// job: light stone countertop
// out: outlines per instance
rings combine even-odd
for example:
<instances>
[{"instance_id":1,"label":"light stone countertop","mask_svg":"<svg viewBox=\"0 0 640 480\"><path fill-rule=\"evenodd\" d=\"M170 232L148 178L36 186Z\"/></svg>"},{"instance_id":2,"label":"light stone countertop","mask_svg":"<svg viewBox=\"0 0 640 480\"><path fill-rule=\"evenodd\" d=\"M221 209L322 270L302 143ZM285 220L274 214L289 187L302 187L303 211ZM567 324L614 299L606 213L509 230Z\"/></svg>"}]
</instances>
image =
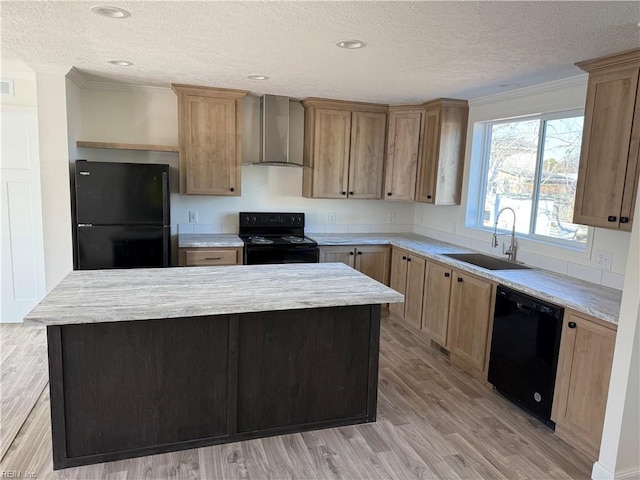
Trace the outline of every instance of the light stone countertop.
<instances>
[{"instance_id":1,"label":"light stone countertop","mask_svg":"<svg viewBox=\"0 0 640 480\"><path fill-rule=\"evenodd\" d=\"M377 304L403 302L404 296L342 263L315 263L310 264L260 265L95 270L70 272L24 319L24 325L31 326L78 324L230 314L339 306Z\"/></svg>"},{"instance_id":2,"label":"light stone countertop","mask_svg":"<svg viewBox=\"0 0 640 480\"><path fill-rule=\"evenodd\" d=\"M622 292L606 287L572 277L536 268L528 270L489 270L443 256L444 253L467 253L476 252L467 248L440 241L412 233L391 234L377 233L352 234L348 233L324 234L310 234L306 235L316 241L320 246L343 245L390 245L402 248L466 272L474 274L546 301L587 314L612 324L618 323ZM223 235L204 235L184 234L179 237L199 237L199 246L211 247L220 246L219 239Z\"/></svg>"},{"instance_id":3,"label":"light stone countertop","mask_svg":"<svg viewBox=\"0 0 640 480\"><path fill-rule=\"evenodd\" d=\"M478 253L467 248L447 243L412 233L394 234L374 234L311 234L307 235L322 246L337 245L358 245L375 244L396 246L466 272L471 273L546 301L587 314L609 323L618 324L622 292L614 289L560 274L536 268L525 270L489 270L441 255L445 253Z\"/></svg>"},{"instance_id":4,"label":"light stone countertop","mask_svg":"<svg viewBox=\"0 0 640 480\"><path fill-rule=\"evenodd\" d=\"M219 247L243 247L244 243L237 234L186 234L183 233L178 235L178 248L191 248L208 247L212 248Z\"/></svg>"}]
</instances>

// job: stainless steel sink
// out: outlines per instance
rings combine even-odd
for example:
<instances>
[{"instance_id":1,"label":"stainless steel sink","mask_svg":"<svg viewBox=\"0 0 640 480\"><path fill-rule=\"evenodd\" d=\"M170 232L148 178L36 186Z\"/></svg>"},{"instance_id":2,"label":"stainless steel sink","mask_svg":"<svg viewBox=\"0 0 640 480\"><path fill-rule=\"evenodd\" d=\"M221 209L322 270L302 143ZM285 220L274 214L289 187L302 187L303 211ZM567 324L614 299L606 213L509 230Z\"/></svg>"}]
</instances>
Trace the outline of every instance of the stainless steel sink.
<instances>
[{"instance_id":1,"label":"stainless steel sink","mask_svg":"<svg viewBox=\"0 0 640 480\"><path fill-rule=\"evenodd\" d=\"M490 270L506 270L527 269L531 268L521 264L520 264L498 258L492 256L479 253L460 253L456 254L452 253L453 254L444 254L442 255L459 260L463 262L471 264Z\"/></svg>"}]
</instances>

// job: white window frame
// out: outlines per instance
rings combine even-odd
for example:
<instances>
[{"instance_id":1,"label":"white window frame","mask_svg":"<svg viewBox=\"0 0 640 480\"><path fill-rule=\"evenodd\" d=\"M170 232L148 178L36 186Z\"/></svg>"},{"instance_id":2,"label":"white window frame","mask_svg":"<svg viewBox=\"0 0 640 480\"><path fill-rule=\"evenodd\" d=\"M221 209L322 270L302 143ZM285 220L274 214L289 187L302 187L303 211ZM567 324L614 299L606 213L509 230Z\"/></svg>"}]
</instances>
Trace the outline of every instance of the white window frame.
<instances>
[{"instance_id":1,"label":"white window frame","mask_svg":"<svg viewBox=\"0 0 640 480\"><path fill-rule=\"evenodd\" d=\"M479 168L473 168L479 175L481 179L481 185L475 189L469 188L469 195L466 227L493 233L494 228L484 226L484 207L487 190L486 184L491 146L491 127L496 124L535 120L543 122L550 120L580 116L584 116L584 108L579 108L552 112L476 122L474 126L474 137L477 131L481 136L481 148L478 154L472 151L471 158L473 162L480 162ZM587 227L587 241L583 243L574 240L570 240L532 233L535 229L537 206L540 187L539 183L542 165L541 157L543 152L545 129L542 123L539 133L536 163L535 186L532 198L532 209L529 227L529 233L516 232L516 237L560 247L580 252L590 252L594 228ZM512 231L498 228L498 233L502 235L509 235Z\"/></svg>"}]
</instances>

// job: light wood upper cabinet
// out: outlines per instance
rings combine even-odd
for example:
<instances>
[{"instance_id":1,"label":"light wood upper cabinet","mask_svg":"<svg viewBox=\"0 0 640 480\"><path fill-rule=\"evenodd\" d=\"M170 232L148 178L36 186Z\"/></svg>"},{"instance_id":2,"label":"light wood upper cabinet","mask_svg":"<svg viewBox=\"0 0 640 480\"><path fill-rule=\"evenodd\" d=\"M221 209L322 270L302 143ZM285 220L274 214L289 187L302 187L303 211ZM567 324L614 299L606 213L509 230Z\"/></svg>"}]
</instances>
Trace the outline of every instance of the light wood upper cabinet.
<instances>
[{"instance_id":1,"label":"light wood upper cabinet","mask_svg":"<svg viewBox=\"0 0 640 480\"><path fill-rule=\"evenodd\" d=\"M638 155L640 143L640 92L639 88L640 66L640 48L618 54L578 63L578 66L589 73L581 154L576 191L576 197L573 222L600 227L630 231L638 181Z\"/></svg>"},{"instance_id":2,"label":"light wood upper cabinet","mask_svg":"<svg viewBox=\"0 0 640 480\"><path fill-rule=\"evenodd\" d=\"M462 179L466 138L468 118L468 102L463 100L441 99L424 105L425 110L423 147L419 163L416 197L416 201L440 205L459 205L461 199Z\"/></svg>"},{"instance_id":3,"label":"light wood upper cabinet","mask_svg":"<svg viewBox=\"0 0 640 480\"><path fill-rule=\"evenodd\" d=\"M187 194L236 196L241 195L241 99L246 95L245 91L171 84L178 97L178 115L180 166L180 193Z\"/></svg>"},{"instance_id":4,"label":"light wood upper cabinet","mask_svg":"<svg viewBox=\"0 0 640 480\"><path fill-rule=\"evenodd\" d=\"M313 155L315 166L313 173L313 191L318 198L345 198L348 187L350 143L351 139L351 112L342 110L319 109L315 109L315 117Z\"/></svg>"},{"instance_id":5,"label":"light wood upper cabinet","mask_svg":"<svg viewBox=\"0 0 640 480\"><path fill-rule=\"evenodd\" d=\"M355 269L381 283L389 286L390 262L390 247L385 245L363 245L359 246L324 246L320 247L319 261L324 263L331 262L340 262L350 266Z\"/></svg>"},{"instance_id":6,"label":"light wood upper cabinet","mask_svg":"<svg viewBox=\"0 0 640 480\"><path fill-rule=\"evenodd\" d=\"M384 154L386 127L386 113L353 111L352 115L351 136L351 147L349 159L349 179L347 196L351 198L370 199L380 199L384 169Z\"/></svg>"},{"instance_id":7,"label":"light wood upper cabinet","mask_svg":"<svg viewBox=\"0 0 640 480\"><path fill-rule=\"evenodd\" d=\"M552 418L556 423L556 433L594 460L598 457L603 427L615 342L616 332L613 325L605 326L588 317L567 310L563 324L552 414Z\"/></svg>"},{"instance_id":8,"label":"light wood upper cabinet","mask_svg":"<svg viewBox=\"0 0 640 480\"><path fill-rule=\"evenodd\" d=\"M423 301L422 326L423 330L435 341L441 346L449 350L450 346L448 331L449 329L449 314L451 291L452 268L430 261L427 264L425 279L425 288Z\"/></svg>"},{"instance_id":9,"label":"light wood upper cabinet","mask_svg":"<svg viewBox=\"0 0 640 480\"><path fill-rule=\"evenodd\" d=\"M387 142L385 185L385 199L397 201L413 201L415 197L416 179L418 164L418 160L421 144L424 108L420 107L410 108L391 106L389 110L389 124Z\"/></svg>"},{"instance_id":10,"label":"light wood upper cabinet","mask_svg":"<svg viewBox=\"0 0 640 480\"><path fill-rule=\"evenodd\" d=\"M396 314L409 325L416 329L420 329L422 325L422 311L425 271L427 262L425 258L402 249L392 248L392 257L390 287L405 295L405 299L404 303L400 303L390 304L390 311Z\"/></svg>"},{"instance_id":11,"label":"light wood upper cabinet","mask_svg":"<svg viewBox=\"0 0 640 480\"><path fill-rule=\"evenodd\" d=\"M485 371L488 348L489 329L492 322L492 312L494 292L493 283L453 269L452 274L453 278L451 290L450 313L449 321L451 354L452 360L473 374L479 374Z\"/></svg>"},{"instance_id":12,"label":"light wood upper cabinet","mask_svg":"<svg viewBox=\"0 0 640 480\"><path fill-rule=\"evenodd\" d=\"M381 199L382 189L387 106L383 105L316 99L308 99L302 102L305 109L304 163L307 167L303 173L303 196L310 198L344 198Z\"/></svg>"}]
</instances>

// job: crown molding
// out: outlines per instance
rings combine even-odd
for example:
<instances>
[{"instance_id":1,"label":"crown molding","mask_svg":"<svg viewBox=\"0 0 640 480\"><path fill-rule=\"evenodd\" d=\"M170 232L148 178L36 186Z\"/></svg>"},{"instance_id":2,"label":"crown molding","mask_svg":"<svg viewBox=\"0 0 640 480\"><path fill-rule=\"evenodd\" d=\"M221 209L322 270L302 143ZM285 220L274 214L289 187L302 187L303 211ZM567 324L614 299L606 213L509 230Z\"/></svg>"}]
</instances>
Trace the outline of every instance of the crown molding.
<instances>
[{"instance_id":1,"label":"crown molding","mask_svg":"<svg viewBox=\"0 0 640 480\"><path fill-rule=\"evenodd\" d=\"M469 106L475 106L489 104L501 101L519 98L566 88L576 86L587 86L588 75L586 73L570 77L525 87L510 91L476 98L469 100Z\"/></svg>"},{"instance_id":2,"label":"crown molding","mask_svg":"<svg viewBox=\"0 0 640 480\"><path fill-rule=\"evenodd\" d=\"M81 89L83 88L87 81L85 77L74 67L72 67L70 71L65 76Z\"/></svg>"},{"instance_id":3,"label":"crown molding","mask_svg":"<svg viewBox=\"0 0 640 480\"><path fill-rule=\"evenodd\" d=\"M86 90L96 90L120 92L139 93L158 93L176 95L169 86L165 87L158 86L142 85L107 82L89 80L84 83L82 88Z\"/></svg>"},{"instance_id":4,"label":"crown molding","mask_svg":"<svg viewBox=\"0 0 640 480\"><path fill-rule=\"evenodd\" d=\"M53 74L58 74L62 76L66 76L73 67L68 65L51 64L39 63L29 63L27 64L36 74L40 73Z\"/></svg>"}]
</instances>

